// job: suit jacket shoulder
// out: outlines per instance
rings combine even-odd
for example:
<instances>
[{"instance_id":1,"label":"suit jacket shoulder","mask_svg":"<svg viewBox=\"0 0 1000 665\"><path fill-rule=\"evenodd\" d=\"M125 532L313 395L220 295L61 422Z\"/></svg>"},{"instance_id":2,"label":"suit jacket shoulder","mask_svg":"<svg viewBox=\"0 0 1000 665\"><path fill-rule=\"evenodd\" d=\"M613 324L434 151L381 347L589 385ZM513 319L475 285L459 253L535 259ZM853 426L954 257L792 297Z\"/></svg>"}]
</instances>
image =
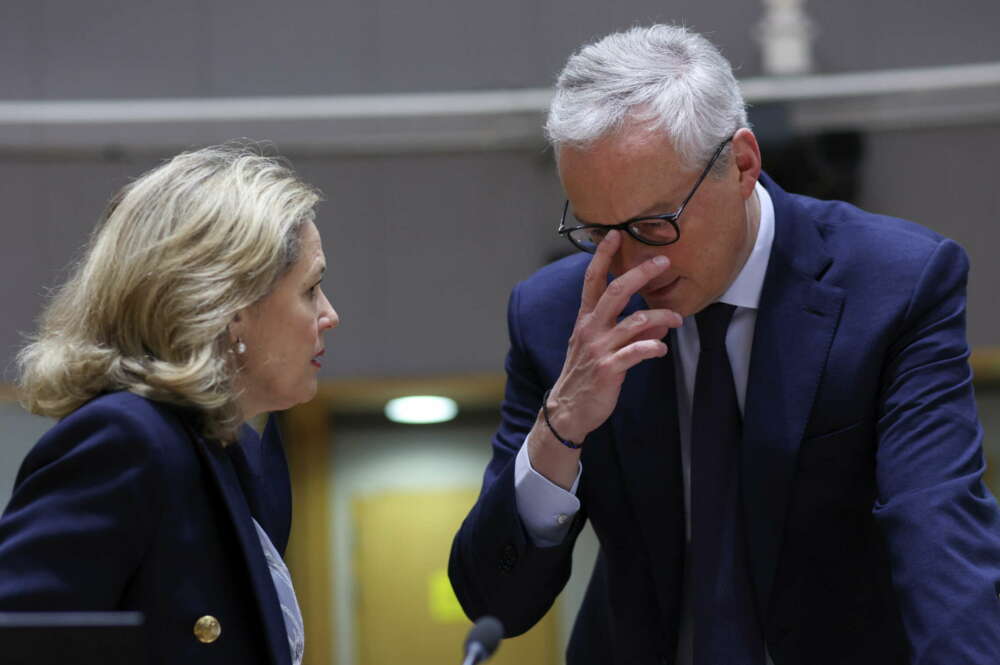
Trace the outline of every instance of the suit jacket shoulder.
<instances>
[{"instance_id":1,"label":"suit jacket shoulder","mask_svg":"<svg viewBox=\"0 0 1000 665\"><path fill-rule=\"evenodd\" d=\"M57 423L31 450L20 470L11 500L0 522L0 611L92 611L137 610L145 613L151 665L159 662L288 664L289 654L282 618L273 583L251 519L257 505L262 526L269 523L277 546L282 547L289 527L278 502L267 498L288 483L269 480L274 474L288 474L284 466L272 472L262 464L271 454L249 430L232 452L199 437L191 426L191 413L122 391L100 396ZM193 623L203 615L216 616L227 638L205 645L194 639Z\"/></svg>"}]
</instances>

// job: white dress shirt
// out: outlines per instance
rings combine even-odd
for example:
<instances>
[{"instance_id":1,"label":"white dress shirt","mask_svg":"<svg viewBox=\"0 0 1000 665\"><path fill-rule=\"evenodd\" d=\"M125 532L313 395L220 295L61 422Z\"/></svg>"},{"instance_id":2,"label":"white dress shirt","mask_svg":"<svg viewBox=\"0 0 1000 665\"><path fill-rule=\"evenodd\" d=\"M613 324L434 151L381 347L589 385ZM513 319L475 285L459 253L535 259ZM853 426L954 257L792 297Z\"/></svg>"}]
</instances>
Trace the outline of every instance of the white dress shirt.
<instances>
[{"instance_id":1,"label":"white dress shirt","mask_svg":"<svg viewBox=\"0 0 1000 665\"><path fill-rule=\"evenodd\" d=\"M752 344L758 306L774 236L774 209L769 195L758 182L754 190L760 205L760 221L754 246L744 266L719 301L737 306L726 334L726 346L732 370L740 411L744 408ZM562 489L534 470L530 463L527 440L515 458L515 497L518 511L529 537L536 546L547 547L560 544L568 532L572 519L581 507L576 492L582 470L582 462L570 492ZM689 545L691 530L690 507L691 411L700 345L695 316L685 317L681 327L676 330L672 350L676 377L687 537ZM678 665L689 665L691 661L691 598L685 598L680 635Z\"/></svg>"}]
</instances>

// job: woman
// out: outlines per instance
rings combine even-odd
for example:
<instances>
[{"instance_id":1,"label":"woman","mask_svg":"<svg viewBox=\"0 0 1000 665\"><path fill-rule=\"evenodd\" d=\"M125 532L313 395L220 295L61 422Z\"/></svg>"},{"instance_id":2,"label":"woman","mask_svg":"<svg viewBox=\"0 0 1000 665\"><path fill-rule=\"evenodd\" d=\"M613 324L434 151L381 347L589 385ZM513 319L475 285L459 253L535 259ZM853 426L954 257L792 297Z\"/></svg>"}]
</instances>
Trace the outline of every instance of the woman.
<instances>
[{"instance_id":1,"label":"woman","mask_svg":"<svg viewBox=\"0 0 1000 665\"><path fill-rule=\"evenodd\" d=\"M145 614L149 663L298 665L303 650L302 622L282 557L290 527L290 484L276 429L269 423L262 439L243 421L310 400L315 394L325 332L340 323L320 285L326 262L313 215L319 192L298 180L289 167L246 146L228 145L181 154L126 186L112 201L81 262L44 311L38 336L19 354L19 389L29 411L61 419L27 455L0 525L0 611L138 610Z\"/></svg>"}]
</instances>

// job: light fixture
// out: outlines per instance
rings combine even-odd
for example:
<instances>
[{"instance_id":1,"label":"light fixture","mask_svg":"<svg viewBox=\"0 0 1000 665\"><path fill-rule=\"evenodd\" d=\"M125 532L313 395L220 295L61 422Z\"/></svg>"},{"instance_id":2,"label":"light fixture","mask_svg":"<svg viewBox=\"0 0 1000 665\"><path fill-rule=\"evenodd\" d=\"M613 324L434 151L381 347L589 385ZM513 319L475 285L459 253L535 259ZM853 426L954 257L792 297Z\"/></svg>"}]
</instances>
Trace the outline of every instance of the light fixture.
<instances>
[{"instance_id":1,"label":"light fixture","mask_svg":"<svg viewBox=\"0 0 1000 665\"><path fill-rule=\"evenodd\" d=\"M388 419L394 422L409 424L427 424L445 422L454 419L458 411L457 403L448 397L425 395L398 397L388 401L385 407L385 414Z\"/></svg>"}]
</instances>

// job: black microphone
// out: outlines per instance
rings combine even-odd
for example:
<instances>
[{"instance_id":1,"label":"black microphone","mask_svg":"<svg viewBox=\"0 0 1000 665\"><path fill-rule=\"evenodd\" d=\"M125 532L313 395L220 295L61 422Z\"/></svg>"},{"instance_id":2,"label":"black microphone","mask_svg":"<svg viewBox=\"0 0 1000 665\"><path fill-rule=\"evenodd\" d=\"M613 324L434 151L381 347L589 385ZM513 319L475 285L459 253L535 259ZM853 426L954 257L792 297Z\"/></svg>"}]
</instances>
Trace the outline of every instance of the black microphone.
<instances>
[{"instance_id":1,"label":"black microphone","mask_svg":"<svg viewBox=\"0 0 1000 665\"><path fill-rule=\"evenodd\" d=\"M485 661L495 652L503 635L503 627L500 621L491 616L483 616L474 625L467 636L464 647L465 657L462 665L476 665Z\"/></svg>"}]
</instances>

